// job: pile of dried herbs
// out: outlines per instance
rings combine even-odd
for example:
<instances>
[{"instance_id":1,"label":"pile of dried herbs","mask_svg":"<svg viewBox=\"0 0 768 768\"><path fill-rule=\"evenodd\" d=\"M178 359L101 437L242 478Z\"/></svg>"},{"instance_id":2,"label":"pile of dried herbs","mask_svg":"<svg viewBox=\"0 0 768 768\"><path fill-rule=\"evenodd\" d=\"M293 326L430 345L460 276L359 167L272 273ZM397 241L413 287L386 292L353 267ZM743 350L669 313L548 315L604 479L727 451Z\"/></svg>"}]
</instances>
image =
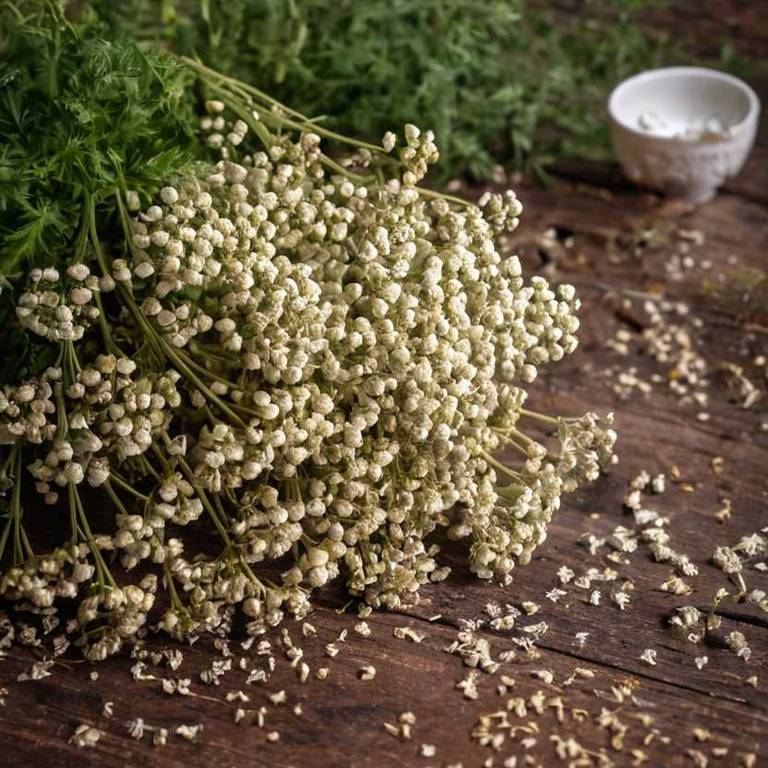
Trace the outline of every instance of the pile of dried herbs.
<instances>
[{"instance_id":1,"label":"pile of dried herbs","mask_svg":"<svg viewBox=\"0 0 768 768\"><path fill-rule=\"evenodd\" d=\"M311 609L311 592L337 578L370 605L393 607L448 571L437 563L436 531L466 542L471 568L481 577L506 582L515 563L526 564L564 494L593 479L613 457L614 432L592 412L578 418L553 417L526 409L526 390L541 366L558 360L575 349L578 301L571 286L552 288L540 277L524 280L518 258L501 259L494 238L516 227L521 207L513 193L484 195L476 205L419 186L438 154L433 133L411 125L373 145L336 135L250 85L183 57L141 50L130 40L110 40L98 26L73 27L55 5L5 5L0 124L7 139L2 158L0 267L4 276L2 344L7 356L0 405L3 524L0 530L1 595L50 618L60 602L77 599L77 639L90 659L102 659L154 623L175 636L227 627L239 606L253 635Z\"/></svg>"}]
</instances>

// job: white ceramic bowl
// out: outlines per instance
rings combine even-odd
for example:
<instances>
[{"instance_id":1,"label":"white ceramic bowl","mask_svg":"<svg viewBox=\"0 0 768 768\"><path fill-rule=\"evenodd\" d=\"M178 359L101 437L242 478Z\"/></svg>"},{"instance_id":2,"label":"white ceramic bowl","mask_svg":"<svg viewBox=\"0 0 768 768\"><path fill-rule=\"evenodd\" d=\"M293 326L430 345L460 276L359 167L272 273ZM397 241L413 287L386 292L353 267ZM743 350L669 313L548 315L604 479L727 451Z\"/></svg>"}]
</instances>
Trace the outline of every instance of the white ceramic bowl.
<instances>
[{"instance_id":1,"label":"white ceramic bowl","mask_svg":"<svg viewBox=\"0 0 768 768\"><path fill-rule=\"evenodd\" d=\"M609 95L608 106L614 152L627 177L634 182L692 202L703 202L711 199L724 180L740 171L754 143L760 106L757 96L749 86L737 78L715 70L693 67L672 67L646 71L624 81Z\"/></svg>"}]
</instances>

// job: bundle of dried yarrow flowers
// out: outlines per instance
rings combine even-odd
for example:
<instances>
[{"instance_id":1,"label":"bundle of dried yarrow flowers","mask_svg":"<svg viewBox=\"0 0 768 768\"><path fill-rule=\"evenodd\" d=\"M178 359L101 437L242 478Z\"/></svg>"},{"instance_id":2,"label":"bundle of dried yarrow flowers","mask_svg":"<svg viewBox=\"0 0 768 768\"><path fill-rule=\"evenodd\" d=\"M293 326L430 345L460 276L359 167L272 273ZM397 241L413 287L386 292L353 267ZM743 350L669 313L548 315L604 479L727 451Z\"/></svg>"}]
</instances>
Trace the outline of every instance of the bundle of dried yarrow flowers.
<instances>
[{"instance_id":1,"label":"bundle of dried yarrow flowers","mask_svg":"<svg viewBox=\"0 0 768 768\"><path fill-rule=\"evenodd\" d=\"M16 311L25 329L58 348L57 364L0 394L0 431L5 457L3 476L9 515L0 545L12 563L2 577L2 595L49 612L59 598L79 598L80 642L89 658L102 659L144 629L161 582L169 604L158 624L176 637L226 625L239 604L253 634L279 623L286 612L299 617L310 611L310 593L337 578L373 606L395 607L427 581L445 578L429 536L438 528L469 543L470 568L479 576L507 582L515 564L528 562L564 492L593 479L613 457L614 432L591 413L576 419L550 417L525 409L526 391L541 366L575 349L578 302L570 285L553 289L540 277L525 283L517 257L501 258L493 237L516 226L521 207L514 194L485 194L476 206L417 187L438 154L432 134L406 125L404 147L395 153L395 135L385 136L381 161L365 148L340 163L323 155L318 134L285 130L254 150L246 121L226 119L225 104L214 100L201 124L209 145L222 153L220 162L167 186L146 210L129 190L121 197L130 251L111 262L98 251L93 263L75 262L62 275L54 268L32 270ZM34 554L23 523L22 480L30 474L44 502L67 511L71 537L48 555ZM217 555L203 554L184 539L185 528L200 520L221 539ZM101 491L115 511L112 531L94 533L92 488ZM523 431L526 423L554 435L555 449ZM132 584L112 573L117 560L125 571L141 573ZM505 463L493 456L502 448L510 458Z\"/></svg>"}]
</instances>

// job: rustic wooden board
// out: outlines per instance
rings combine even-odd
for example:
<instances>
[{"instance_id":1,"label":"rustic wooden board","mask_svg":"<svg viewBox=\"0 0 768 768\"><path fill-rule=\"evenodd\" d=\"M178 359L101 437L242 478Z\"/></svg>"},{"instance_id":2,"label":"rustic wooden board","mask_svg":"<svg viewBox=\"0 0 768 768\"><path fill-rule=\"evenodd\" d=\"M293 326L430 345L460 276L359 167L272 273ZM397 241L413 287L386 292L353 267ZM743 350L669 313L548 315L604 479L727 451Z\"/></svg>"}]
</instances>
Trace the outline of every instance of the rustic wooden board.
<instances>
[{"instance_id":1,"label":"rustic wooden board","mask_svg":"<svg viewBox=\"0 0 768 768\"><path fill-rule=\"evenodd\" d=\"M768 201L765 147L758 149L744 172L714 202L693 211L630 188L612 167L562 165L557 182L545 189L523 185L518 191L527 211L508 247L521 253L527 269L575 283L584 301L581 347L571 358L545 372L532 389L532 405L542 410L576 414L588 409L616 411L621 461L608 477L567 500L529 566L517 570L512 586L503 588L476 581L463 564L462 547L448 544L441 558L455 569L446 582L423 589L420 602L398 613L373 613L368 638L351 631L356 621L338 593L328 593L311 618L318 637L302 638L300 624L287 622L288 633L302 646L313 675L301 685L273 634L277 667L267 686L245 685L246 672L235 667L216 687L202 684L197 676L222 654L209 637L185 649L182 669L152 668L154 676L192 678L191 696L165 694L157 681L132 681L132 660L122 656L95 666L69 656L57 662L47 679L18 682L41 652L15 646L0 662L0 700L0 764L9 768L105 768L141 765L171 768L449 766L499 765L516 756L518 765L557 765L556 739L572 737L591 751L586 764L677 766L704 764L694 750L714 765L762 765L768 761L768 615L748 603L724 603L721 635L738 628L754 651L748 663L715 641L697 647L669 629L668 619L677 605L692 604L707 611L718 588L736 589L710 561L713 549L768 526L768 415L768 395L747 410L730 401L721 363L737 363L766 392L765 370L752 365L757 355L768 354L768 319L738 305L720 305L705 294L704 282L748 267L768 269ZM667 386L669 368L635 351L624 357L605 345L617 329L629 330L633 350L648 320L637 297L628 308L621 300L648 291L686 302L702 323L694 338L710 369L709 405L680 405ZM619 525L634 525L621 503L630 479L640 471L667 472L676 464L683 478L647 503L668 517L674 547L688 554L701 573L687 580L696 591L680 598L659 590L672 568L653 560L644 545L615 563L604 546L593 555L577 542L581 535L608 536ZM493 675L479 674L477 700L467 700L455 686L470 670L447 651L462 619L487 619L484 606L493 601L517 606L531 600L542 606L534 616L519 618L513 631L479 630L494 655L515 649L518 656ZM529 729L507 738L497 751L470 737L479 717L504 708L511 697L535 698L539 690L550 704L560 696L565 710L561 724L554 706L509 721ZM580 574L590 567L617 569L619 580L605 586L600 606L588 604L589 592L567 585L557 604L545 599L562 564ZM661 376L650 394L619 398L606 371L631 367L645 380ZM705 243L690 247L695 266L671 274L666 266L681 241L679 230L702 232ZM140 716L148 726L169 729L168 745L154 748L149 731L139 740L129 737L127 724ZM79 749L67 741L80 723L89 723L106 731L96 747ZM531 658L513 640L526 634L521 628L541 621L549 625ZM596 722L603 708L614 711L628 729L622 745L611 742L612 731ZM398 739L384 730L408 709L417 716L411 740ZM630 605L622 612L608 594L626 578L635 582ZM237 725L233 716L238 705L250 711L266 706L266 726L255 726L252 711ZM194 745L173 734L181 723L205 726ZM230 649L252 669L264 659L242 648L236 635ZM395 638L393 629L409 625L426 636L420 644ZM350 631L336 659L326 656L324 646L345 629ZM747 568L747 585L768 591L768 573ZM611 686L630 685L634 699L609 702ZM732 502L732 518L721 524L713 516L725 497ZM226 702L226 693L242 689L251 697L248 703ZM517 680L504 696L495 691L503 673ZM369 663L378 670L374 681L359 680L358 671ZM591 670L595 676L564 684L577 667ZM646 647L658 650L656 667L639 659ZM267 696L285 691L288 703L275 706ZM323 665L331 668L327 680L317 680L314 673ZM421 744L435 745L435 757L421 756ZM106 702L114 702L114 716L108 719L101 712ZM709 665L698 670L693 658L708 655ZM714 457L723 457L722 473L711 470ZM159 650L169 644L157 636L148 643ZM266 740L271 730L281 733L277 743ZM575 636L590 633L582 647Z\"/></svg>"}]
</instances>

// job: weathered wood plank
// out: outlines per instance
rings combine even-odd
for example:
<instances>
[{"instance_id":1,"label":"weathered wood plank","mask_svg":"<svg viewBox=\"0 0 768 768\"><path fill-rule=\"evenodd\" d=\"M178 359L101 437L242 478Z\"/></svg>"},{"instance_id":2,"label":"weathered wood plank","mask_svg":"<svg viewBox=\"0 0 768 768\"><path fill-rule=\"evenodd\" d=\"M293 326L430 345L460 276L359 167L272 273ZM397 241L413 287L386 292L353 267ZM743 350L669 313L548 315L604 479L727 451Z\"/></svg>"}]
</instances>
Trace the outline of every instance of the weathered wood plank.
<instances>
[{"instance_id":1,"label":"weathered wood plank","mask_svg":"<svg viewBox=\"0 0 768 768\"><path fill-rule=\"evenodd\" d=\"M732 251L744 262L759 264L767 233L759 227L759 205L727 195L701 210L677 220L654 199L631 194L584 193L571 185L522 192L528 218L515 240L531 268L540 268L538 237L551 226L575 232L575 244L558 263L558 274L580 285L586 304L581 350L548 373L532 389L534 406L576 414L588 406L618 411L621 463L606 480L567 501L530 566L518 570L512 587L504 589L476 581L466 571L458 544L447 547L442 557L456 569L448 582L425 589L420 603L404 615L373 614L369 639L352 633L335 660L324 656L324 645L355 620L332 610L342 599L332 594L312 618L319 637L300 641L313 672L324 664L331 668L329 679L301 685L282 658L267 691L286 689L289 704L303 703L302 718L268 703L266 690L243 684L245 672L229 672L220 688L197 683L197 674L217 657L209 640L187 650L180 675L193 678L192 692L208 698L168 696L153 682L132 683L129 659L119 658L97 666L99 681L89 682L90 665L74 662L42 681L17 683L15 677L30 666L32 656L16 649L0 668L0 683L10 689L0 713L0 743L15 744L9 765L57 766L148 764L154 766L326 765L385 766L429 765L418 753L420 743L437 745L436 764L478 765L490 752L469 738L478 716L504 706L506 699L493 692L501 677L481 675L479 701L467 701L453 686L468 672L457 657L445 653L462 618L481 618L488 601L541 603L540 613L518 621L518 627L544 620L550 629L538 643L540 658L528 661L522 653L502 670L518 679L512 695L528 697L540 689L552 697L561 691L530 675L535 670L551 670L557 684L579 666L595 670L597 676L562 690L566 707L588 710L590 722L557 724L552 711L528 718L542 730L528 750L508 738L497 756L529 754L546 765L556 758L550 736L572 734L592 749L607 748L619 765L630 756L610 750L608 733L593 722L604 702L591 693L631 676L638 682L639 712L649 713L670 744L656 740L645 749L652 764L686 765L685 749L731 748L725 764L738 764L737 751L763 753L760 741L768 726L762 670L768 667L768 633L764 616L752 605L729 606L723 630L741 629L751 643L754 655L748 664L726 649L710 645L698 649L670 631L665 622L675 607L689 602L706 611L719 587L731 587L726 576L708 562L716 543L732 543L765 524L767 435L759 430L759 416L729 403L722 385L710 392L710 422L698 422L692 407L680 407L661 384L649 397L620 401L600 372L609 365L635 365L646 375L665 369L641 355L625 358L605 348L605 339L625 323L615 315L616 302L589 288L599 281L615 289L642 289L661 278L665 292L690 302L703 319L702 337L713 343L704 350L713 368L721 358L743 360L739 322L700 306L701 276L693 271L680 282L663 281L664 248L638 259L621 250L630 234L656 220L705 231L707 255L715 270L727 267ZM689 554L700 570L690 597L674 597L658 590L671 568L653 561L644 546L626 556L629 566L607 561L605 548L593 556L575 543L582 532L605 537L618 525L633 525L620 503L628 480L641 469L662 471L675 463L695 489L687 494L677 484L648 503L669 517L674 546ZM588 604L585 590L572 589L554 605L543 594L557 585L556 570L563 564L582 574L586 568L611 566L636 583L630 606L623 612L608 601L608 588L599 608ZM172 734L166 747L150 747L150 734L138 743L127 735L126 722L138 717L172 732L181 723L205 725L198 744L191 746ZM233 722L236 703L225 702L226 692L242 687L253 697L245 707L269 706L265 729ZM65 741L81 721L104 727L107 734L94 749L78 750ZM408 708L418 715L413 740L402 743L383 730ZM508 633L483 630L495 654L513 648L520 629ZM392 628L409 623L427 635L421 645L393 638ZM713 517L721 492L733 499L733 518L721 526ZM647 730L634 720L626 743L637 747ZM378 668L375 681L359 681L357 671L368 663ZM767 588L766 574L748 571L749 586ZM647 646L659 651L656 667L639 659ZM697 743L692 728L708 727L713 741ZM115 717L105 721L99 713L107 700L115 701ZM711 473L712 457L725 456L722 475ZM709 665L698 671L692 660L703 653L710 657ZM279 743L267 743L266 734L272 727L282 734ZM576 641L576 632L590 633L582 649ZM758 673L757 688L745 681Z\"/></svg>"}]
</instances>

